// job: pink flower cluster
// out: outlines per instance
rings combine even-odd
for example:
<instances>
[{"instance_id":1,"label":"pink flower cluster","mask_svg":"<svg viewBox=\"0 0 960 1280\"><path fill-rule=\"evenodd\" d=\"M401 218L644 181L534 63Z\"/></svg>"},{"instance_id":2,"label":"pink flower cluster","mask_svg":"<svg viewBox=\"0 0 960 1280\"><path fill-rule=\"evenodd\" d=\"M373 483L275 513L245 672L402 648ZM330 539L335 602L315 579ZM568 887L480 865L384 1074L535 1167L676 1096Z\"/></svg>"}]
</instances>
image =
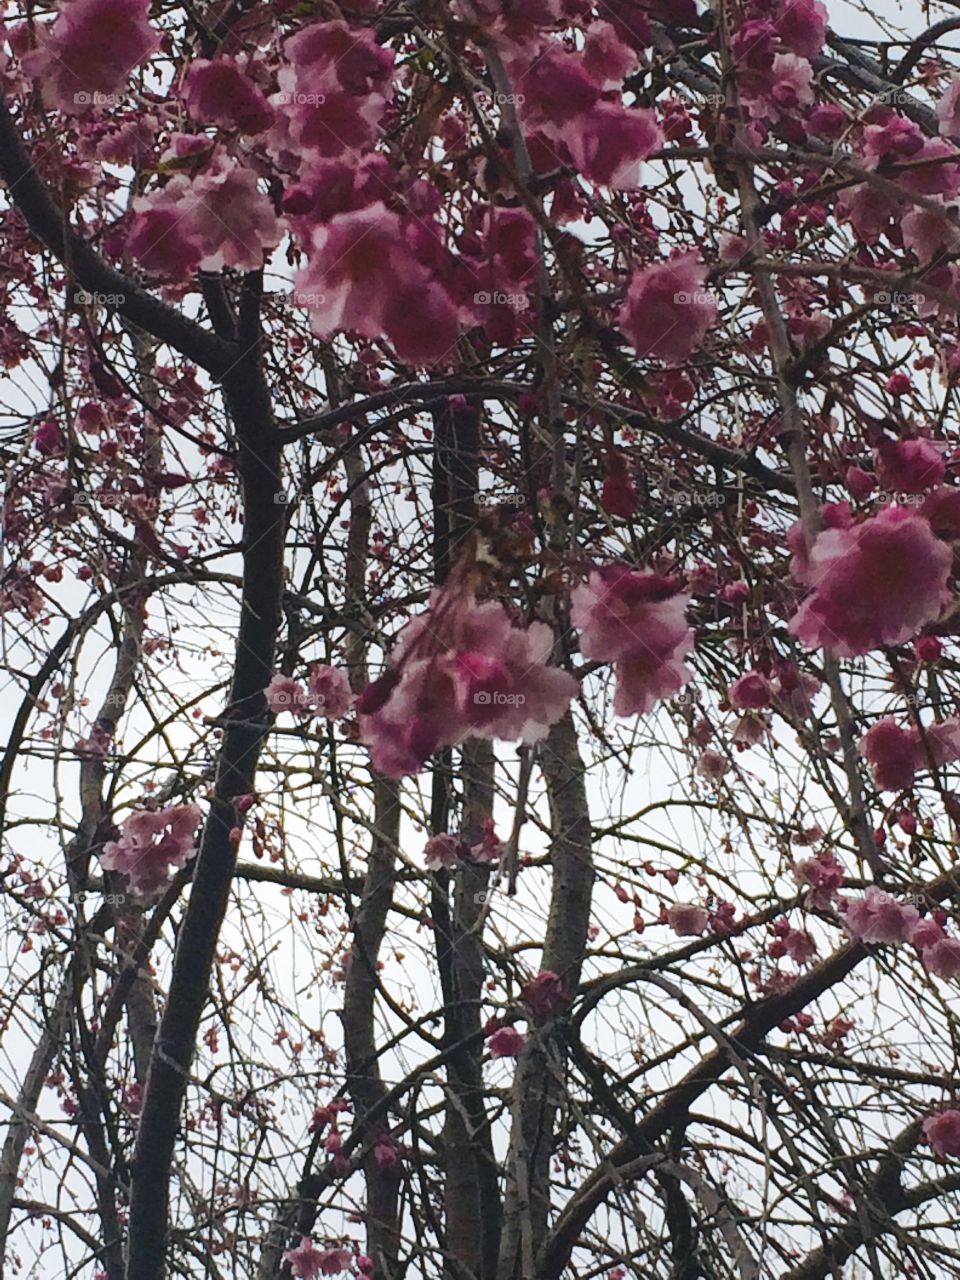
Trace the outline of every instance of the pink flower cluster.
<instances>
[{"instance_id":1,"label":"pink flower cluster","mask_svg":"<svg viewBox=\"0 0 960 1280\"><path fill-rule=\"evenodd\" d=\"M952 1156L960 1156L960 1111L953 1109L947 1109L924 1118L922 1128L925 1140L932 1146L936 1154L941 1157Z\"/></svg>"},{"instance_id":2,"label":"pink flower cluster","mask_svg":"<svg viewBox=\"0 0 960 1280\"><path fill-rule=\"evenodd\" d=\"M581 633L580 646L584 658L615 663L616 683L613 711L622 716L647 713L659 699L673 695L691 678L683 659L693 647L693 633L684 616L690 597L680 592L674 580L652 573L633 571L617 563L592 571L587 580L573 591L571 598L571 619Z\"/></svg>"},{"instance_id":3,"label":"pink flower cluster","mask_svg":"<svg viewBox=\"0 0 960 1280\"><path fill-rule=\"evenodd\" d=\"M195 855L194 835L202 816L198 805L187 804L154 811L143 810L133 813L123 824L119 840L105 844L100 854L101 864L105 869L123 874L127 879L131 892L135 894L150 894L166 886L170 867L180 868Z\"/></svg>"},{"instance_id":4,"label":"pink flower cluster","mask_svg":"<svg viewBox=\"0 0 960 1280\"><path fill-rule=\"evenodd\" d=\"M834 515L834 525L821 532L807 549L798 530L790 536L796 551L791 567L794 578L812 590L790 622L789 630L807 647L822 647L842 658L864 654L875 648L900 644L911 638L925 624L935 620L949 597L947 582L952 563L951 550L934 536L927 519L899 506L889 506L855 526L846 510Z\"/></svg>"},{"instance_id":5,"label":"pink flower cluster","mask_svg":"<svg viewBox=\"0 0 960 1280\"><path fill-rule=\"evenodd\" d=\"M284 1254L284 1261L289 1264L291 1275L299 1280L314 1280L318 1276L336 1275L352 1270L354 1262L354 1255L351 1250L340 1247L331 1247L317 1248L309 1237L303 1236L300 1245Z\"/></svg>"},{"instance_id":6,"label":"pink flower cluster","mask_svg":"<svg viewBox=\"0 0 960 1280\"><path fill-rule=\"evenodd\" d=\"M695 253L686 253L664 262L652 264L634 273L619 318L620 328L641 357L656 357L674 363L683 362L702 345L706 333L716 320L716 299L705 288L706 268L697 262Z\"/></svg>"},{"instance_id":7,"label":"pink flower cluster","mask_svg":"<svg viewBox=\"0 0 960 1280\"><path fill-rule=\"evenodd\" d=\"M453 868L463 861L468 860L481 864L491 864L499 861L503 851L503 844L497 836L492 819L486 819L483 824L484 830L482 839L469 847L458 837L446 833L433 836L427 840L424 850L425 864L430 871L448 870Z\"/></svg>"},{"instance_id":8,"label":"pink flower cluster","mask_svg":"<svg viewBox=\"0 0 960 1280\"><path fill-rule=\"evenodd\" d=\"M160 36L147 19L149 0L70 0L62 5L52 25L37 27L38 48L22 57L24 74L39 80L45 105L69 115L83 114L94 107L107 105L124 88L129 73L160 47Z\"/></svg>"},{"instance_id":9,"label":"pink flower cluster","mask_svg":"<svg viewBox=\"0 0 960 1280\"><path fill-rule=\"evenodd\" d=\"M472 596L435 591L428 610L406 624L395 646L386 672L361 695L358 705L362 741L369 745L374 766L390 778L418 771L433 752L471 737L538 742L566 710L579 685L571 674L548 664L554 637L548 625L537 621L524 628L514 624L501 603L478 603Z\"/></svg>"},{"instance_id":10,"label":"pink flower cluster","mask_svg":"<svg viewBox=\"0 0 960 1280\"><path fill-rule=\"evenodd\" d=\"M917 772L960 760L960 717L954 717L926 726L922 731L916 727L903 728L891 717L885 717L874 724L861 740L860 751L871 766L874 784L881 790L898 791L909 789L913 785Z\"/></svg>"},{"instance_id":11,"label":"pink flower cluster","mask_svg":"<svg viewBox=\"0 0 960 1280\"><path fill-rule=\"evenodd\" d=\"M149 273L182 280L198 268L214 272L228 266L249 272L263 266L265 254L279 243L281 230L269 198L259 190L255 171L223 158L214 159L194 178L181 173L170 179L164 186L133 201L134 214L127 241L127 249ZM188 154L196 144L194 139L182 137L175 145ZM200 138L203 148L208 147L208 139Z\"/></svg>"},{"instance_id":12,"label":"pink flower cluster","mask_svg":"<svg viewBox=\"0 0 960 1280\"><path fill-rule=\"evenodd\" d=\"M869 886L862 898L847 900L843 905L844 924L849 933L863 942L893 944L909 942L919 949L924 966L929 972L946 979L952 979L960 975L960 939L947 934L942 922L946 918L942 911L921 919L916 907L903 903L875 886Z\"/></svg>"},{"instance_id":13,"label":"pink flower cluster","mask_svg":"<svg viewBox=\"0 0 960 1280\"><path fill-rule=\"evenodd\" d=\"M314 664L309 668L307 688L292 677L276 673L264 691L269 710L275 714L285 711L291 711L302 716L315 714L328 719L339 719L347 714L355 702L355 696L351 691L347 671L324 664Z\"/></svg>"}]
</instances>

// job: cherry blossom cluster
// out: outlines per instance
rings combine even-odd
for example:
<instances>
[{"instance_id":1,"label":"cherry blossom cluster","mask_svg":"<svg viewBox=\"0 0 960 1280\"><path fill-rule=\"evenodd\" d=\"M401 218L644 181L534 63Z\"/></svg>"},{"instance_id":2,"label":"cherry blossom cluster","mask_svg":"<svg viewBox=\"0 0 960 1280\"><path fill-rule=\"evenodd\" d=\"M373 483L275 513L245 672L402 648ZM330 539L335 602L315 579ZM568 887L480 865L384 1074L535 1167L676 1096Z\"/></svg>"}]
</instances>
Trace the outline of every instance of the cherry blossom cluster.
<instances>
[{"instance_id":1,"label":"cherry blossom cluster","mask_svg":"<svg viewBox=\"0 0 960 1280\"><path fill-rule=\"evenodd\" d=\"M388 776L397 777L419 771L432 753L468 738L503 739L532 743L540 740L565 711L579 688L574 675L548 663L554 646L553 631L543 622L534 622L525 628L514 623L503 605L495 601L478 603L472 595L435 591L429 609L406 624L394 646L386 672L363 692L357 703L361 737L370 748L374 767Z\"/></svg>"},{"instance_id":2,"label":"cherry blossom cluster","mask_svg":"<svg viewBox=\"0 0 960 1280\"><path fill-rule=\"evenodd\" d=\"M202 816L200 808L192 803L155 810L140 810L130 815L123 824L118 841L106 842L100 854L101 865L107 870L120 873L126 877L131 892L140 895L151 894L163 888L168 880L170 868L182 868L196 853L194 837Z\"/></svg>"},{"instance_id":3,"label":"cherry blossom cluster","mask_svg":"<svg viewBox=\"0 0 960 1280\"><path fill-rule=\"evenodd\" d=\"M948 935L943 927L947 916L939 911L931 916L921 918L917 908L874 886L868 886L862 898L846 900L843 906L843 921L850 935L866 943L893 944L908 942L917 947L927 971L950 980L960 975L960 939Z\"/></svg>"}]
</instances>

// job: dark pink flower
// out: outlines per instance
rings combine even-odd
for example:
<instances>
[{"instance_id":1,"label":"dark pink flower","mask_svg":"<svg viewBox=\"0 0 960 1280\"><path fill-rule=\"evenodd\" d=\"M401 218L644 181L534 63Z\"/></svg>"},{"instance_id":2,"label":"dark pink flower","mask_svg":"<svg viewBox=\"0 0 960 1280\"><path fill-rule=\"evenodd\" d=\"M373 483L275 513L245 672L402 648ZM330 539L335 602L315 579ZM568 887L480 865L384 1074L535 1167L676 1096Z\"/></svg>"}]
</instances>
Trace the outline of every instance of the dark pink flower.
<instances>
[{"instance_id":1,"label":"dark pink flower","mask_svg":"<svg viewBox=\"0 0 960 1280\"><path fill-rule=\"evenodd\" d=\"M823 647L841 657L860 655L880 647L900 644L911 638L923 625L935 619L949 598L946 586L952 562L951 550L935 538L927 522L903 507L889 506L873 517L854 527L829 529L817 536L806 560L795 556L794 575L812 590L790 623L789 630L807 647Z\"/></svg>"},{"instance_id":2,"label":"dark pink flower","mask_svg":"<svg viewBox=\"0 0 960 1280\"><path fill-rule=\"evenodd\" d=\"M592 572L586 582L575 588L571 596L571 620L580 633L581 653L588 659L615 663L617 683L614 701L614 713L625 716L649 712L659 699L676 693L691 676L682 660L693 646L693 634L684 617L690 597L681 593L673 581L652 573L632 571L614 563Z\"/></svg>"},{"instance_id":3,"label":"dark pink flower","mask_svg":"<svg viewBox=\"0 0 960 1280\"><path fill-rule=\"evenodd\" d=\"M709 923L709 913L705 908L688 904L676 904L666 910L666 921L677 936L701 936L706 930Z\"/></svg>"},{"instance_id":4,"label":"dark pink flower","mask_svg":"<svg viewBox=\"0 0 960 1280\"><path fill-rule=\"evenodd\" d=\"M729 761L719 752L708 748L702 752L697 761L696 772L709 782L717 782L722 778L729 768Z\"/></svg>"},{"instance_id":5,"label":"dark pink flower","mask_svg":"<svg viewBox=\"0 0 960 1280\"><path fill-rule=\"evenodd\" d=\"M562 979L553 971L546 970L541 972L527 982L521 990L520 999L529 1011L534 1021L539 1023L556 1014L569 1003L569 997L564 988Z\"/></svg>"},{"instance_id":6,"label":"dark pink flower","mask_svg":"<svg viewBox=\"0 0 960 1280\"><path fill-rule=\"evenodd\" d=\"M909 789L914 783L917 767L917 755L920 744L919 735L915 729L903 729L890 717L885 717L874 724L861 740L860 750L871 766L874 784L881 790L899 791Z\"/></svg>"},{"instance_id":7,"label":"dark pink flower","mask_svg":"<svg viewBox=\"0 0 960 1280\"><path fill-rule=\"evenodd\" d=\"M924 966L931 973L948 980L955 978L960 974L960 939L952 937L943 937L922 948L921 955Z\"/></svg>"},{"instance_id":8,"label":"dark pink flower","mask_svg":"<svg viewBox=\"0 0 960 1280\"><path fill-rule=\"evenodd\" d=\"M949 82L937 104L936 113L939 123L939 134L956 138L960 137L960 76L954 76Z\"/></svg>"},{"instance_id":9,"label":"dark pink flower","mask_svg":"<svg viewBox=\"0 0 960 1280\"><path fill-rule=\"evenodd\" d=\"M311 699L318 715L328 719L339 719L346 715L352 707L356 699L350 688L348 673L343 669L324 664L312 664L308 671L308 685Z\"/></svg>"},{"instance_id":10,"label":"dark pink flower","mask_svg":"<svg viewBox=\"0 0 960 1280\"><path fill-rule=\"evenodd\" d=\"M496 835L493 818L486 818L483 823L483 836L480 842L473 845L469 850L471 858L476 862L489 864L498 862L502 856L504 847L503 843Z\"/></svg>"},{"instance_id":11,"label":"dark pink flower","mask_svg":"<svg viewBox=\"0 0 960 1280\"><path fill-rule=\"evenodd\" d=\"M70 115L83 114L92 106L110 105L113 98L124 89L129 73L160 47L160 36L147 20L150 0L66 0L52 25L37 28L39 47L21 58L24 73L40 82L43 100L48 107Z\"/></svg>"},{"instance_id":12,"label":"dark pink flower","mask_svg":"<svg viewBox=\"0 0 960 1280\"><path fill-rule=\"evenodd\" d=\"M931 1145L938 1156L960 1156L960 1110L948 1109L927 1117L922 1126L925 1139Z\"/></svg>"},{"instance_id":13,"label":"dark pink flower","mask_svg":"<svg viewBox=\"0 0 960 1280\"><path fill-rule=\"evenodd\" d=\"M458 837L444 833L430 837L427 841L424 850L424 859L426 867L432 871L451 869L461 861L464 847Z\"/></svg>"},{"instance_id":14,"label":"dark pink flower","mask_svg":"<svg viewBox=\"0 0 960 1280\"><path fill-rule=\"evenodd\" d=\"M876 488L876 479L873 474L859 467L850 466L845 473L845 485L852 498L858 502L864 502L869 498Z\"/></svg>"},{"instance_id":15,"label":"dark pink flower","mask_svg":"<svg viewBox=\"0 0 960 1280\"><path fill-rule=\"evenodd\" d=\"M435 363L450 353L458 333L457 312L445 288L431 277L431 272L414 256L399 216L378 202L363 208L338 214L314 230L308 266L296 276L294 301L310 310L313 331L326 339L341 331L369 338L388 337L401 358L417 365Z\"/></svg>"},{"instance_id":16,"label":"dark pink flower","mask_svg":"<svg viewBox=\"0 0 960 1280\"><path fill-rule=\"evenodd\" d=\"M686 253L660 263L653 264L634 273L618 321L624 335L642 357L656 357L676 364L685 360L702 345L706 333L716 320L716 299L705 289L706 269L693 253Z\"/></svg>"},{"instance_id":17,"label":"dark pink flower","mask_svg":"<svg viewBox=\"0 0 960 1280\"><path fill-rule=\"evenodd\" d=\"M945 464L942 451L931 441L924 438L904 441L881 443L875 454L877 477L882 488L888 492L918 493L939 486L944 476Z\"/></svg>"},{"instance_id":18,"label":"dark pink flower","mask_svg":"<svg viewBox=\"0 0 960 1280\"><path fill-rule=\"evenodd\" d=\"M642 162L663 145L663 137L652 110L641 108L626 108L620 103L602 102L564 127L562 135L580 172L590 182L616 190L638 190L642 185Z\"/></svg>"},{"instance_id":19,"label":"dark pink flower","mask_svg":"<svg viewBox=\"0 0 960 1280\"><path fill-rule=\"evenodd\" d=\"M195 120L207 124L214 124L246 134L257 134L269 128L275 114L257 85L234 58L221 57L213 61L198 59L192 62L184 84L183 97L188 110Z\"/></svg>"},{"instance_id":20,"label":"dark pink flower","mask_svg":"<svg viewBox=\"0 0 960 1280\"><path fill-rule=\"evenodd\" d=\"M734 682L728 690L728 700L731 706L739 710L756 710L769 706L771 698L771 691L769 683L765 676L757 671L748 671Z\"/></svg>"},{"instance_id":21,"label":"dark pink flower","mask_svg":"<svg viewBox=\"0 0 960 1280\"><path fill-rule=\"evenodd\" d=\"M492 1058L517 1057L525 1042L525 1037L512 1026L507 1026L494 1031L486 1041Z\"/></svg>"},{"instance_id":22,"label":"dark pink flower","mask_svg":"<svg viewBox=\"0 0 960 1280\"><path fill-rule=\"evenodd\" d=\"M775 19L776 31L793 52L807 59L815 58L822 50L826 34L828 18L826 7L818 0L781 0Z\"/></svg>"}]
</instances>

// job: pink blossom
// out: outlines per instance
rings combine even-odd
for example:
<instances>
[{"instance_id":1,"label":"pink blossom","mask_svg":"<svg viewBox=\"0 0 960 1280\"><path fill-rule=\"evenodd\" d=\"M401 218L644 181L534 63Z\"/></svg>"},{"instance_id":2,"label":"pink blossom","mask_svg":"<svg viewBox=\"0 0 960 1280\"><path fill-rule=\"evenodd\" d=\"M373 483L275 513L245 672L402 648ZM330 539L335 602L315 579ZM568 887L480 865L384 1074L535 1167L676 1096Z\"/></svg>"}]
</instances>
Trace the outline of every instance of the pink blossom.
<instances>
[{"instance_id":1,"label":"pink blossom","mask_svg":"<svg viewBox=\"0 0 960 1280\"><path fill-rule=\"evenodd\" d=\"M513 625L504 607L495 601L478 604L472 597L437 591L428 610L410 621L401 633L385 675L368 688L359 700L361 739L370 746L374 767L391 777L417 772L434 751L472 737L489 739L502 738L530 743L541 740L565 711L578 686L574 676L548 664L553 647L553 633L547 625L538 621L525 628Z\"/></svg>"},{"instance_id":2,"label":"pink blossom","mask_svg":"<svg viewBox=\"0 0 960 1280\"><path fill-rule=\"evenodd\" d=\"M897 943L907 940L920 916L915 907L901 903L890 894L871 884L861 899L847 899L844 912L844 922L849 934L867 943Z\"/></svg>"},{"instance_id":3,"label":"pink blossom","mask_svg":"<svg viewBox=\"0 0 960 1280\"><path fill-rule=\"evenodd\" d=\"M946 936L943 927L933 918L929 916L920 919L911 931L909 938L910 943L922 950L931 947Z\"/></svg>"},{"instance_id":4,"label":"pink blossom","mask_svg":"<svg viewBox=\"0 0 960 1280\"><path fill-rule=\"evenodd\" d=\"M166 886L170 867L180 868L195 855L194 835L202 815L197 805L187 804L154 811L142 810L131 814L123 824L119 840L105 844L100 854L101 865L107 870L119 872L127 878L131 892L135 894L151 893Z\"/></svg>"},{"instance_id":5,"label":"pink blossom","mask_svg":"<svg viewBox=\"0 0 960 1280\"><path fill-rule=\"evenodd\" d=\"M697 761L696 770L700 776L711 782L717 782L722 778L729 768L729 761L719 752L708 748L702 752Z\"/></svg>"},{"instance_id":6,"label":"pink blossom","mask_svg":"<svg viewBox=\"0 0 960 1280\"><path fill-rule=\"evenodd\" d=\"M224 266L253 271L263 265L265 252L275 246L280 238L279 225L268 197L258 190L256 173L237 164L219 163L192 180L183 175L176 176L163 187L133 201L134 216L127 240L127 249L150 272L182 279L199 265L205 271L220 271Z\"/></svg>"},{"instance_id":7,"label":"pink blossom","mask_svg":"<svg viewBox=\"0 0 960 1280\"><path fill-rule=\"evenodd\" d=\"M271 679L264 692L269 710L275 714L288 710L301 715L309 714L312 708L312 699L303 686L292 677L277 673Z\"/></svg>"},{"instance_id":8,"label":"pink blossom","mask_svg":"<svg viewBox=\"0 0 960 1280\"><path fill-rule=\"evenodd\" d=\"M414 256L399 216L377 201L365 208L338 214L314 230L308 265L295 279L294 301L310 309L312 330L323 339L346 331L368 338L388 337L402 359L415 364L431 364L443 359L452 349L458 333L457 312L444 286L432 278L430 270Z\"/></svg>"},{"instance_id":9,"label":"pink blossom","mask_svg":"<svg viewBox=\"0 0 960 1280\"><path fill-rule=\"evenodd\" d=\"M590 111L600 98L600 91L581 55L568 52L553 38L546 38L515 52L508 65L525 124L554 135L564 125Z\"/></svg>"},{"instance_id":10,"label":"pink blossom","mask_svg":"<svg viewBox=\"0 0 960 1280\"><path fill-rule=\"evenodd\" d=\"M949 597L946 586L952 562L951 550L933 536L928 523L901 506L890 506L856 527L825 530L815 540L806 564L795 559L794 575L812 590L791 621L788 630L809 647L823 647L841 657L860 655L878 647L897 645L911 638L924 624L934 620Z\"/></svg>"},{"instance_id":11,"label":"pink blossom","mask_svg":"<svg viewBox=\"0 0 960 1280\"><path fill-rule=\"evenodd\" d=\"M148 21L149 0L66 0L52 25L37 28L39 47L22 58L24 73L41 82L41 92L45 105L70 115L81 114L104 99L108 101L124 89L130 71L160 47L160 36Z\"/></svg>"},{"instance_id":12,"label":"pink blossom","mask_svg":"<svg viewBox=\"0 0 960 1280\"><path fill-rule=\"evenodd\" d=\"M36 427L33 434L34 447L44 456L56 456L64 453L65 441L62 431L54 419L45 417Z\"/></svg>"},{"instance_id":13,"label":"pink blossom","mask_svg":"<svg viewBox=\"0 0 960 1280\"><path fill-rule=\"evenodd\" d=\"M825 40L828 17L826 7L818 0L780 0L775 22L777 32L793 52L807 59L815 58L821 51Z\"/></svg>"},{"instance_id":14,"label":"pink blossom","mask_svg":"<svg viewBox=\"0 0 960 1280\"><path fill-rule=\"evenodd\" d=\"M797 965L802 965L810 962L817 954L816 942L807 931L799 929L789 929L783 936L783 943L785 951Z\"/></svg>"},{"instance_id":15,"label":"pink blossom","mask_svg":"<svg viewBox=\"0 0 960 1280\"><path fill-rule=\"evenodd\" d=\"M774 59L772 70L772 84L766 101L779 112L795 112L798 107L810 105L814 102L814 94L812 85L813 75L813 68L807 60L792 53L780 53Z\"/></svg>"},{"instance_id":16,"label":"pink blossom","mask_svg":"<svg viewBox=\"0 0 960 1280\"><path fill-rule=\"evenodd\" d=\"M377 43L373 29L353 28L337 20L304 27L285 42L284 51L290 65L281 69L278 75L279 92L271 100L277 122L269 137L270 148L277 156L292 153L310 158L354 156L374 144L390 91L394 56L389 48Z\"/></svg>"},{"instance_id":17,"label":"pink blossom","mask_svg":"<svg viewBox=\"0 0 960 1280\"><path fill-rule=\"evenodd\" d=\"M595 21L590 24L586 31L582 56L582 64L588 76L605 92L618 88L626 77L637 65L638 60L636 51L622 41L615 27L607 21Z\"/></svg>"},{"instance_id":18,"label":"pink blossom","mask_svg":"<svg viewBox=\"0 0 960 1280\"><path fill-rule=\"evenodd\" d=\"M454 867L461 861L463 850L462 842L456 837L446 833L431 836L427 841L424 850L424 859L426 867L432 871L446 870Z\"/></svg>"},{"instance_id":19,"label":"pink blossom","mask_svg":"<svg viewBox=\"0 0 960 1280\"><path fill-rule=\"evenodd\" d=\"M823 908L828 906L842 884L844 875L843 870L832 852L825 852L813 857L796 862L793 867L793 873L799 883L809 885L813 891L810 897L813 905Z\"/></svg>"},{"instance_id":20,"label":"pink blossom","mask_svg":"<svg viewBox=\"0 0 960 1280\"><path fill-rule=\"evenodd\" d=\"M474 861L487 864L498 862L502 855L504 846L502 841L497 837L492 819L488 818L483 821L483 835L482 840L470 848L470 855Z\"/></svg>"},{"instance_id":21,"label":"pink blossom","mask_svg":"<svg viewBox=\"0 0 960 1280\"><path fill-rule=\"evenodd\" d=\"M687 904L676 904L666 910L666 921L677 936L701 936L706 930L709 923L709 912L704 908Z\"/></svg>"},{"instance_id":22,"label":"pink blossom","mask_svg":"<svg viewBox=\"0 0 960 1280\"><path fill-rule=\"evenodd\" d=\"M939 1157L960 1155L960 1110L948 1109L927 1117L922 1126L925 1139L931 1145Z\"/></svg>"},{"instance_id":23,"label":"pink blossom","mask_svg":"<svg viewBox=\"0 0 960 1280\"><path fill-rule=\"evenodd\" d=\"M763 738L769 724L767 718L758 714L748 712L738 718L734 725L731 735L731 742L740 747L750 747L758 744Z\"/></svg>"},{"instance_id":24,"label":"pink blossom","mask_svg":"<svg viewBox=\"0 0 960 1280\"><path fill-rule=\"evenodd\" d=\"M619 324L625 336L641 356L658 358L675 363L685 360L702 345L706 333L716 320L716 301L713 295L705 291L706 268L698 262L695 253L686 253L634 272L619 318Z\"/></svg>"},{"instance_id":25,"label":"pink blossom","mask_svg":"<svg viewBox=\"0 0 960 1280\"><path fill-rule=\"evenodd\" d=\"M512 1026L505 1026L497 1030L489 1037L487 1043L492 1058L517 1057L525 1042L525 1037Z\"/></svg>"},{"instance_id":26,"label":"pink blossom","mask_svg":"<svg viewBox=\"0 0 960 1280\"><path fill-rule=\"evenodd\" d=\"M905 214L900 223L904 247L912 251L921 264L927 264L944 249L955 251L959 238L955 227L949 220L932 210L924 208L914 208Z\"/></svg>"},{"instance_id":27,"label":"pink blossom","mask_svg":"<svg viewBox=\"0 0 960 1280\"><path fill-rule=\"evenodd\" d=\"M936 106L936 113L939 123L939 134L956 138L960 136L960 76L954 76L949 82Z\"/></svg>"},{"instance_id":28,"label":"pink blossom","mask_svg":"<svg viewBox=\"0 0 960 1280\"><path fill-rule=\"evenodd\" d=\"M526 1006L535 1022L539 1023L559 1012L569 1001L569 997L564 988L563 981L557 973L545 969L522 986L520 995L522 1003Z\"/></svg>"},{"instance_id":29,"label":"pink blossom","mask_svg":"<svg viewBox=\"0 0 960 1280\"><path fill-rule=\"evenodd\" d=\"M846 190L837 208L851 223L859 238L870 244L876 241L889 229L892 218L900 216L901 204L886 193L879 191L867 182Z\"/></svg>"},{"instance_id":30,"label":"pink blossom","mask_svg":"<svg viewBox=\"0 0 960 1280\"><path fill-rule=\"evenodd\" d=\"M195 120L231 129L236 129L245 134L257 134L269 128L274 114L265 97L237 60L229 57L221 57L214 61L199 59L192 62L184 84L183 97L188 110Z\"/></svg>"},{"instance_id":31,"label":"pink blossom","mask_svg":"<svg viewBox=\"0 0 960 1280\"><path fill-rule=\"evenodd\" d=\"M924 137L922 131L918 125L904 116L893 114L883 124L869 125L864 129L863 140L864 157L867 163L874 167L885 160L891 161L913 157L924 148Z\"/></svg>"},{"instance_id":32,"label":"pink blossom","mask_svg":"<svg viewBox=\"0 0 960 1280\"><path fill-rule=\"evenodd\" d=\"M739 710L752 710L761 709L770 705L771 693L769 682L763 674L757 671L747 671L730 686L727 696L731 706Z\"/></svg>"},{"instance_id":33,"label":"pink blossom","mask_svg":"<svg viewBox=\"0 0 960 1280\"><path fill-rule=\"evenodd\" d=\"M399 1155L397 1147L393 1140L388 1136L384 1136L374 1144L374 1154L379 1170L385 1171L396 1167L399 1161Z\"/></svg>"},{"instance_id":34,"label":"pink blossom","mask_svg":"<svg viewBox=\"0 0 960 1280\"><path fill-rule=\"evenodd\" d=\"M952 937L942 937L928 946L923 947L921 953L923 964L930 973L948 980L955 978L960 974L960 939Z\"/></svg>"},{"instance_id":35,"label":"pink blossom","mask_svg":"<svg viewBox=\"0 0 960 1280\"><path fill-rule=\"evenodd\" d=\"M649 712L658 700L676 693L691 677L682 660L693 646L693 633L684 619L690 596L681 593L674 581L653 573L632 571L621 565L612 564L591 572L587 582L574 589L571 596L571 619L579 631L581 652L587 659L615 663L617 682L613 708L617 715L626 716Z\"/></svg>"},{"instance_id":36,"label":"pink blossom","mask_svg":"<svg viewBox=\"0 0 960 1280\"><path fill-rule=\"evenodd\" d=\"M309 1237L304 1236L299 1246L286 1252L283 1256L285 1262L289 1263L292 1276L302 1280L312 1280L319 1275L335 1275L349 1269L353 1261L353 1254L349 1249L331 1248L317 1249Z\"/></svg>"},{"instance_id":37,"label":"pink blossom","mask_svg":"<svg viewBox=\"0 0 960 1280\"><path fill-rule=\"evenodd\" d=\"M874 784L881 790L899 791L909 789L913 784L917 768L917 756L920 743L919 735L915 729L904 730L890 717L885 717L874 724L861 740L860 750L871 766Z\"/></svg>"},{"instance_id":38,"label":"pink blossom","mask_svg":"<svg viewBox=\"0 0 960 1280\"><path fill-rule=\"evenodd\" d=\"M355 702L355 696L351 690L347 671L324 664L312 664L308 671L308 685L311 699L319 715L328 719L339 719L347 714Z\"/></svg>"},{"instance_id":39,"label":"pink blossom","mask_svg":"<svg viewBox=\"0 0 960 1280\"><path fill-rule=\"evenodd\" d=\"M845 473L845 485L852 498L858 502L864 502L869 498L876 488L876 480L873 474L859 467L850 466Z\"/></svg>"},{"instance_id":40,"label":"pink blossom","mask_svg":"<svg viewBox=\"0 0 960 1280\"><path fill-rule=\"evenodd\" d=\"M945 468L943 452L929 439L914 439L905 441L881 443L875 453L875 462L877 474L881 487L888 492L900 492L917 493L938 486L943 479Z\"/></svg>"},{"instance_id":41,"label":"pink blossom","mask_svg":"<svg viewBox=\"0 0 960 1280\"><path fill-rule=\"evenodd\" d=\"M664 143L653 110L638 108L627 109L618 103L602 102L566 126L563 131L563 137L579 170L588 181L617 190L637 190L642 186L641 163Z\"/></svg>"}]
</instances>

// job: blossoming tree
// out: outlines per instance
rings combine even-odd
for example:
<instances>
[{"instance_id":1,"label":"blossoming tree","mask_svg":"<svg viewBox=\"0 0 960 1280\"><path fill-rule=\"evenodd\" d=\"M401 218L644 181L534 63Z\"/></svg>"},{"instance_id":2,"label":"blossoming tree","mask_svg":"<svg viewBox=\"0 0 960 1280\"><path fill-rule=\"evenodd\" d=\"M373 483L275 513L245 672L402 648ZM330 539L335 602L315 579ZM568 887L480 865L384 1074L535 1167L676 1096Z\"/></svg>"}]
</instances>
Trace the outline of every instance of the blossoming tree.
<instances>
[{"instance_id":1,"label":"blossoming tree","mask_svg":"<svg viewBox=\"0 0 960 1280\"><path fill-rule=\"evenodd\" d=\"M4 504L0 597L6 743L0 763L5 974L1 1019L0 1262L4 1276L269 1280L348 1274L373 1280L559 1280L563 1277L786 1280L960 1275L960 1021L958 565L960 313L960 87L955 16L828 14L820 0L547 0L151 5L145 0L66 0L5 11L0 116Z\"/></svg>"}]
</instances>

